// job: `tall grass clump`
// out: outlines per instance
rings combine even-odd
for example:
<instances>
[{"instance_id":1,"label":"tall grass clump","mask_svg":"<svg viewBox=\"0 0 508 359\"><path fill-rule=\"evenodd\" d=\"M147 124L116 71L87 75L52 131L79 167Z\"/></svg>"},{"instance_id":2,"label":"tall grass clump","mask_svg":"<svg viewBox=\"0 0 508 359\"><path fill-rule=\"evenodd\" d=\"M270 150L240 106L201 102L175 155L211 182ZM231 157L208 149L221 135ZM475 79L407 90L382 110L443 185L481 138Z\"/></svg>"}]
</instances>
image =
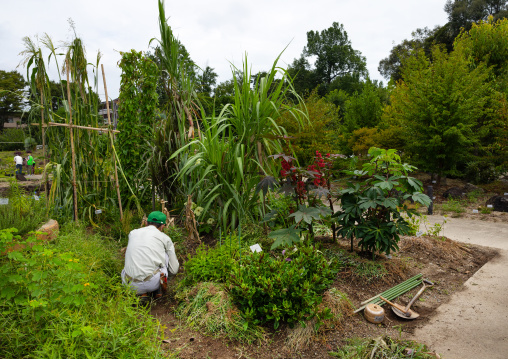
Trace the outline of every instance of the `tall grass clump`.
<instances>
[{"instance_id":1,"label":"tall grass clump","mask_svg":"<svg viewBox=\"0 0 508 359\"><path fill-rule=\"evenodd\" d=\"M257 77L256 81L251 85L251 72L246 58L242 70L233 69L235 92L234 102L225 106L217 117L213 114L201 121L202 129L201 136L174 153L172 157L180 155L181 161L178 176L188 193L193 195L198 205L204 209L203 216L207 214L224 228L236 228L242 218L249 219L259 219L263 217L262 209L259 205L260 195L256 188L263 178L276 173L276 166L269 156L282 152L281 138L286 134L285 129L277 124L276 120L285 112L289 112L298 124L307 120L307 115L289 100L290 96L299 98L294 92L291 81L288 77L286 71L277 65L279 57L266 75Z\"/></svg>"},{"instance_id":2,"label":"tall grass clump","mask_svg":"<svg viewBox=\"0 0 508 359\"><path fill-rule=\"evenodd\" d=\"M163 335L157 322L145 311L132 306L136 301L134 294L124 287L119 276L122 264L117 255L118 249L113 243L104 241L100 236L87 234L84 228L64 226L55 242L50 244L39 242L33 237L28 237L26 247L0 256L0 325L2 333L0 337L0 358L34 357L39 358L160 358L159 344ZM0 230L0 254L12 246L13 241L22 242L14 229Z\"/></svg>"}]
</instances>

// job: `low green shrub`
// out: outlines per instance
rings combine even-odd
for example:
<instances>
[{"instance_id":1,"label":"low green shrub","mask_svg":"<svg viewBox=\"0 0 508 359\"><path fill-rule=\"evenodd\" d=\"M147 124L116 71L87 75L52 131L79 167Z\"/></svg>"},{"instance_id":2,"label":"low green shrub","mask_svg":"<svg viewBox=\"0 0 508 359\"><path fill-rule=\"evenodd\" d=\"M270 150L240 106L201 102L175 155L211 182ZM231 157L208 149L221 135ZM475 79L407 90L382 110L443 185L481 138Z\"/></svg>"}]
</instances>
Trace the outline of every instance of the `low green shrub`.
<instances>
[{"instance_id":1,"label":"low green shrub","mask_svg":"<svg viewBox=\"0 0 508 359\"><path fill-rule=\"evenodd\" d=\"M234 265L239 261L239 253L236 241L232 240L231 246L228 242L209 249L203 245L198 247L194 256L188 258L184 265L185 273L185 278L181 283L182 286L190 286L200 282L210 282L223 283L227 282Z\"/></svg>"},{"instance_id":2,"label":"low green shrub","mask_svg":"<svg viewBox=\"0 0 508 359\"><path fill-rule=\"evenodd\" d=\"M97 235L88 235L83 228L64 226L55 242L50 244L38 242L34 237L29 237L25 242L26 247L0 256L0 325L2 332L0 339L0 358L36 357L41 358L160 358L159 345L162 334L158 325L146 310L140 310L132 305L135 301L134 293L123 286L119 274L122 265L117 254L117 248ZM24 243L14 229L0 230L0 254L12 247L14 243Z\"/></svg>"},{"instance_id":3,"label":"low green shrub","mask_svg":"<svg viewBox=\"0 0 508 359\"><path fill-rule=\"evenodd\" d=\"M466 211L464 207L465 207L465 205L462 201L455 199L450 199L446 202L443 202L441 207L444 212L464 213Z\"/></svg>"},{"instance_id":4,"label":"low green shrub","mask_svg":"<svg viewBox=\"0 0 508 359\"><path fill-rule=\"evenodd\" d=\"M254 324L273 323L276 330L282 322L286 322L291 326L298 322L302 323L316 316L318 306L322 300L321 294L326 290L333 281L338 269L334 262L328 262L322 254L311 246L299 246L296 251L288 250L282 251L281 255L274 257L265 252L249 254L243 258L241 265L233 266L231 275L229 279L231 295L243 316L248 322Z\"/></svg>"}]
</instances>

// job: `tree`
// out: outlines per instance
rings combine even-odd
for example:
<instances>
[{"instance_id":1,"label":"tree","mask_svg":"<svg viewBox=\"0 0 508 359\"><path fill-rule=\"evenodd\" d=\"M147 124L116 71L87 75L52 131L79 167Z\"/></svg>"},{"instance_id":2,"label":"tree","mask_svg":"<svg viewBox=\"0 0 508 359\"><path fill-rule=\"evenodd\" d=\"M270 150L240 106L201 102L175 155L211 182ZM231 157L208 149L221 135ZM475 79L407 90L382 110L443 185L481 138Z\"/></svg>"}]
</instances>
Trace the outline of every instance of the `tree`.
<instances>
[{"instance_id":1,"label":"tree","mask_svg":"<svg viewBox=\"0 0 508 359\"><path fill-rule=\"evenodd\" d=\"M213 88L216 84L217 79L218 75L211 66L207 66L197 77L198 87L201 93L205 94L206 96L211 97L212 95Z\"/></svg>"},{"instance_id":2,"label":"tree","mask_svg":"<svg viewBox=\"0 0 508 359\"><path fill-rule=\"evenodd\" d=\"M381 118L383 106L382 100L376 84L369 79L367 79L363 85L362 91L351 96L345 104L344 115L344 125L346 132L351 133L355 130L366 127L369 128L373 128L377 126Z\"/></svg>"},{"instance_id":3,"label":"tree","mask_svg":"<svg viewBox=\"0 0 508 359\"><path fill-rule=\"evenodd\" d=\"M286 129L288 136L292 138L291 143L292 148L301 166L311 163L317 150L321 153L334 153L337 149L335 145L337 134L336 129L334 129L333 122L337 120L337 116L338 108L333 104L318 96L317 90L314 90L304 101L309 117L309 122L304 123L303 126L299 125L291 114L287 112L282 114L277 123Z\"/></svg>"},{"instance_id":4,"label":"tree","mask_svg":"<svg viewBox=\"0 0 508 359\"><path fill-rule=\"evenodd\" d=\"M412 32L412 37L410 40L406 39L394 46L390 52L389 56L381 60L378 67L378 71L388 80L391 79L395 82L401 79L401 65L405 58L413 55L417 51L421 49L425 49L428 56L430 52L430 46L428 46L428 38L432 37L437 30L438 32L439 26L432 31L426 27L422 29L420 28Z\"/></svg>"},{"instance_id":5,"label":"tree","mask_svg":"<svg viewBox=\"0 0 508 359\"><path fill-rule=\"evenodd\" d=\"M25 93L25 89L27 85L21 74L16 71L12 71L8 72L0 69L0 131L3 130L3 125L7 118L11 116L19 115L23 110L26 105L26 103L23 97Z\"/></svg>"},{"instance_id":6,"label":"tree","mask_svg":"<svg viewBox=\"0 0 508 359\"><path fill-rule=\"evenodd\" d=\"M305 56L316 56L315 67L317 75L322 83L329 84L336 78L342 76L355 73L365 74L366 70L366 59L359 51L352 48L351 43L345 30L342 24L334 22L331 27L320 32L314 31L307 32L307 44L303 52Z\"/></svg>"},{"instance_id":7,"label":"tree","mask_svg":"<svg viewBox=\"0 0 508 359\"><path fill-rule=\"evenodd\" d=\"M493 111L494 99L497 95L489 80L490 72L483 63L472 69L460 51L455 51L450 54L436 46L433 50L431 63L422 50L418 51L415 57L410 57L403 63L402 78L391 97L391 105L385 109L384 120L395 123L404 129L406 141L406 152L410 155L413 162L423 170L438 173L438 183L442 175L461 175L458 167L466 162L478 144L478 122Z\"/></svg>"},{"instance_id":8,"label":"tree","mask_svg":"<svg viewBox=\"0 0 508 359\"><path fill-rule=\"evenodd\" d=\"M505 17L508 13L507 0L447 0L444 9L448 16L449 23L453 32L458 35L463 27L467 31L471 28L472 24L482 20L486 20L491 15L497 18Z\"/></svg>"},{"instance_id":9,"label":"tree","mask_svg":"<svg viewBox=\"0 0 508 359\"><path fill-rule=\"evenodd\" d=\"M215 106L216 110L219 111L226 105L234 102L234 81L235 80L231 79L220 83L216 86L214 90Z\"/></svg>"}]
</instances>

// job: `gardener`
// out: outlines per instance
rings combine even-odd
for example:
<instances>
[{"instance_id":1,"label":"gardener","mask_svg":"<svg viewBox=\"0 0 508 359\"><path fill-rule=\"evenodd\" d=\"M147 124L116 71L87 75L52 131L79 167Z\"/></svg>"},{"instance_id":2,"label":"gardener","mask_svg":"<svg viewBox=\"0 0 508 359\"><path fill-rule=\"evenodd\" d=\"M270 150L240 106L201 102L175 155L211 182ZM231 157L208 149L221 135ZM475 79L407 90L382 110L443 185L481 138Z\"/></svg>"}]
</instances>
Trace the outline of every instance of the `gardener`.
<instances>
[{"instance_id":1,"label":"gardener","mask_svg":"<svg viewBox=\"0 0 508 359\"><path fill-rule=\"evenodd\" d=\"M16 152L14 157L14 161L16 166L16 174L18 174L22 175L23 159L20 155L20 153L18 152Z\"/></svg>"},{"instance_id":2,"label":"gardener","mask_svg":"<svg viewBox=\"0 0 508 359\"><path fill-rule=\"evenodd\" d=\"M34 173L34 164L35 162L32 156L31 151L27 151L27 170L28 176L33 175Z\"/></svg>"},{"instance_id":3,"label":"gardener","mask_svg":"<svg viewBox=\"0 0 508 359\"><path fill-rule=\"evenodd\" d=\"M147 226L130 232L125 258L125 266L121 274L123 283L136 290L138 296L141 296L143 301L149 301L149 295L153 294L156 299L162 296L161 283L164 290L166 286L168 274L175 275L179 269L179 265L172 240L163 231L166 221L166 215L158 210L148 215Z\"/></svg>"}]
</instances>

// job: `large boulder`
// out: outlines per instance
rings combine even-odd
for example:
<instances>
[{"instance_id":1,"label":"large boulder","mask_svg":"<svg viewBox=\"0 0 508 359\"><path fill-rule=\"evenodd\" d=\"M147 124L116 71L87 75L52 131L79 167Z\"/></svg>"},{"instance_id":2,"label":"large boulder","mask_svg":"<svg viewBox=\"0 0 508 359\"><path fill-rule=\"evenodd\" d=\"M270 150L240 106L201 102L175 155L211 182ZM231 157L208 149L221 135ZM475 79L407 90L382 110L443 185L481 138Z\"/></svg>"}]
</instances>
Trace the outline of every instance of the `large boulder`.
<instances>
[{"instance_id":1,"label":"large boulder","mask_svg":"<svg viewBox=\"0 0 508 359\"><path fill-rule=\"evenodd\" d=\"M465 193L464 189L457 187L451 187L451 188L447 190L443 193L443 197L446 198L452 198L459 199L464 197Z\"/></svg>"},{"instance_id":2,"label":"large boulder","mask_svg":"<svg viewBox=\"0 0 508 359\"><path fill-rule=\"evenodd\" d=\"M504 212L508 212L508 197L506 196L493 196L485 203L488 205L492 205L494 211Z\"/></svg>"}]
</instances>

